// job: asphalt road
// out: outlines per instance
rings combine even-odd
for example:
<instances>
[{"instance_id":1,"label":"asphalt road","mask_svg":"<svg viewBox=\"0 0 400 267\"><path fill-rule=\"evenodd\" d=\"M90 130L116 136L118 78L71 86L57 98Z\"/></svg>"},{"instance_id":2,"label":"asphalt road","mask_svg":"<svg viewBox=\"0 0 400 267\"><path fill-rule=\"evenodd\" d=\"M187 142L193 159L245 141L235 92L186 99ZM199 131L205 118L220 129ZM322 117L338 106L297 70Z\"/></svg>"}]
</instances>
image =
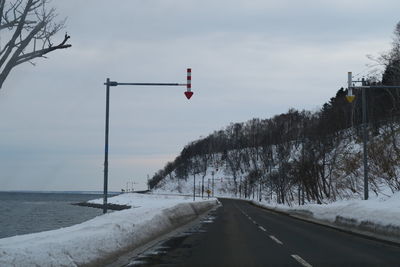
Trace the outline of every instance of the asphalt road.
<instances>
[{"instance_id":1,"label":"asphalt road","mask_svg":"<svg viewBox=\"0 0 400 267\"><path fill-rule=\"evenodd\" d=\"M400 266L400 247L350 234L261 209L243 201L221 199L223 206L210 214L199 223L182 233L178 234L155 247L133 258L127 266L270 266Z\"/></svg>"}]
</instances>

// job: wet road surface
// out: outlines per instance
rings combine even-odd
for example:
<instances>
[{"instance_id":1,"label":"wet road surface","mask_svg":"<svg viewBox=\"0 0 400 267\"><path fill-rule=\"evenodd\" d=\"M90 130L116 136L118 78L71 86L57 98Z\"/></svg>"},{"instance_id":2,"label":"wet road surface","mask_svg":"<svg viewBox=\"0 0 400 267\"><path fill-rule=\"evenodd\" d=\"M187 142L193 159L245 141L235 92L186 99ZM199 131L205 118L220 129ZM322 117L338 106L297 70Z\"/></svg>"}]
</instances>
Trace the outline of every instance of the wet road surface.
<instances>
[{"instance_id":1,"label":"wet road surface","mask_svg":"<svg viewBox=\"0 0 400 267\"><path fill-rule=\"evenodd\" d=\"M268 211L254 206L244 201L236 200L220 199L223 206L210 213L197 224L183 232L179 233L156 246L129 260L128 266L400 266L400 247L350 234Z\"/></svg>"}]
</instances>

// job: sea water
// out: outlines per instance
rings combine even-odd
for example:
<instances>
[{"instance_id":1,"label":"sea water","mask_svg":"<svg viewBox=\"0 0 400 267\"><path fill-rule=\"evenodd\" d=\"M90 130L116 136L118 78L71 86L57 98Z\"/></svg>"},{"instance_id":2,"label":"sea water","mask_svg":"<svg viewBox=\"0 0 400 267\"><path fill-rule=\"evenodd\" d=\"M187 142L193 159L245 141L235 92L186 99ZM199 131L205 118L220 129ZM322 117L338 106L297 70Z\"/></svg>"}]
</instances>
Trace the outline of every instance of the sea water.
<instances>
[{"instance_id":1,"label":"sea water","mask_svg":"<svg viewBox=\"0 0 400 267\"><path fill-rule=\"evenodd\" d=\"M86 221L102 214L102 210L100 209L76 206L71 204L103 197L102 195L89 193L67 192L60 193L36 192L0 192L0 238L45 231L66 227Z\"/></svg>"}]
</instances>

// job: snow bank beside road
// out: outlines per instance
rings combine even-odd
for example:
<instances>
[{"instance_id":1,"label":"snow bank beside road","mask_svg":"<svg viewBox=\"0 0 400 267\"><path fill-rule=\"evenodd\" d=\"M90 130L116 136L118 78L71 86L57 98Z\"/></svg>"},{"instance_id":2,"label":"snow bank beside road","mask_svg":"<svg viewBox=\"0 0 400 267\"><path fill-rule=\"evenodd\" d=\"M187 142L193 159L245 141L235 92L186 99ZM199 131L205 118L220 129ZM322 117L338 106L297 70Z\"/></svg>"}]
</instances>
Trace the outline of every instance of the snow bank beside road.
<instances>
[{"instance_id":1,"label":"snow bank beside road","mask_svg":"<svg viewBox=\"0 0 400 267\"><path fill-rule=\"evenodd\" d=\"M400 191L389 197L372 198L368 200L351 200L339 201L328 204L310 204L299 206L276 205L253 201L254 204L275 210L306 218L315 219L320 221L327 222L334 226L359 233L400 243Z\"/></svg>"},{"instance_id":2,"label":"snow bank beside road","mask_svg":"<svg viewBox=\"0 0 400 267\"><path fill-rule=\"evenodd\" d=\"M175 196L165 196L134 194L124 194L109 199L109 203L129 205L134 208L121 211L109 213L80 224L69 227L51 231L0 239L0 266L73 266L87 264L103 263L128 250L139 246L194 219L197 215L210 209L218 204L217 199L193 202L191 198ZM101 201L101 199L92 202Z\"/></svg>"}]
</instances>

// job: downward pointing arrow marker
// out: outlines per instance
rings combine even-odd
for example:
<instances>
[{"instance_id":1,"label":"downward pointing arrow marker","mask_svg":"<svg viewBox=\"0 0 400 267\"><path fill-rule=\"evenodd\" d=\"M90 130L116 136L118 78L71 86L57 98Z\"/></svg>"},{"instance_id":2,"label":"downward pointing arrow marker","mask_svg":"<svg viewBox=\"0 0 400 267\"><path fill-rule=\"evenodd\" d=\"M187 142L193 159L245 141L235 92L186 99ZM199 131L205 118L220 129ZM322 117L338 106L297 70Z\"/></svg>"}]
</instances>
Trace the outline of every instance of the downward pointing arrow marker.
<instances>
[{"instance_id":1,"label":"downward pointing arrow marker","mask_svg":"<svg viewBox=\"0 0 400 267\"><path fill-rule=\"evenodd\" d=\"M187 99L190 99L192 97L193 93L194 92L188 91L184 92L184 93Z\"/></svg>"}]
</instances>

